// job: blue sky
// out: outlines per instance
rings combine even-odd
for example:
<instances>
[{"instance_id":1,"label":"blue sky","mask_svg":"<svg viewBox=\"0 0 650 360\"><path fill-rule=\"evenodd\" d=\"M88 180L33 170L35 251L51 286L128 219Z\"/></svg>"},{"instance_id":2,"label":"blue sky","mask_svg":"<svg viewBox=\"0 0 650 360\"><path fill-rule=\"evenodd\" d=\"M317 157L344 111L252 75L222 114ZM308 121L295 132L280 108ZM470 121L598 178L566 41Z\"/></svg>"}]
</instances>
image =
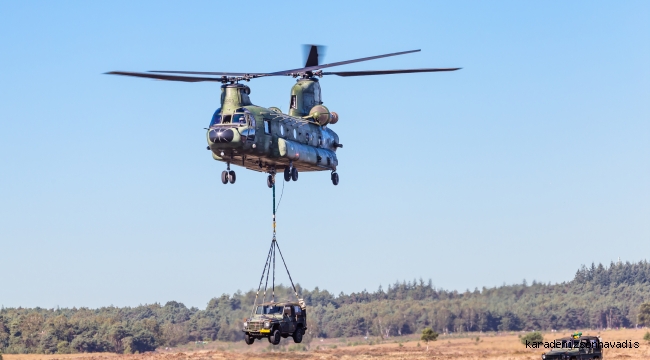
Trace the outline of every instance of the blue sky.
<instances>
[{"instance_id":1,"label":"blue sky","mask_svg":"<svg viewBox=\"0 0 650 360\"><path fill-rule=\"evenodd\" d=\"M398 280L431 279L437 287L462 290L529 281L559 282L571 279L579 265L617 260L636 261L648 258L650 245L650 3L645 1L501 2L278 2L117 2L30 2L0 1L0 123L0 265L0 303L6 306L121 306L175 300L203 308L211 297L256 287L271 237L271 197L263 174L239 170L236 185L223 186L218 178L225 165L214 161L206 150L204 127L219 104L218 84L166 82L102 75L112 70L280 71L302 65L301 43L327 44L327 63L417 48L423 52L339 67L340 71L430 67L464 67L453 73L322 79L324 104L341 115L339 123L333 126L345 147L338 152L341 183L334 188L327 173L302 173L298 182L286 184L278 216L278 238L295 281L308 288L318 286L336 293L376 289ZM293 79L280 77L251 81L253 103L287 109Z\"/></svg>"}]
</instances>

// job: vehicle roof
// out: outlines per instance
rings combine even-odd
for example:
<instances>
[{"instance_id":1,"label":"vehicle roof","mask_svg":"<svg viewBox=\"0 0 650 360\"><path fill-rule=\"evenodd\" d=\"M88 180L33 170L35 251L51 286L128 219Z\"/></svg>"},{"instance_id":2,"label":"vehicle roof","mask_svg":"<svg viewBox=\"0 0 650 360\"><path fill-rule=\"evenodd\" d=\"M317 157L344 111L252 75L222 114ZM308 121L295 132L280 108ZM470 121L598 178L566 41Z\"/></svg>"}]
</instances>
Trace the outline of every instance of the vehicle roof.
<instances>
[{"instance_id":1,"label":"vehicle roof","mask_svg":"<svg viewBox=\"0 0 650 360\"><path fill-rule=\"evenodd\" d=\"M280 302L267 302L259 304L257 305L260 306L277 306L292 305L299 306L299 303L294 301L284 301Z\"/></svg>"},{"instance_id":2,"label":"vehicle roof","mask_svg":"<svg viewBox=\"0 0 650 360\"><path fill-rule=\"evenodd\" d=\"M578 340L585 339L590 340L594 339L596 340L600 339L596 336L592 336L584 335L576 339L572 337L565 337L557 339L557 340L561 341Z\"/></svg>"}]
</instances>

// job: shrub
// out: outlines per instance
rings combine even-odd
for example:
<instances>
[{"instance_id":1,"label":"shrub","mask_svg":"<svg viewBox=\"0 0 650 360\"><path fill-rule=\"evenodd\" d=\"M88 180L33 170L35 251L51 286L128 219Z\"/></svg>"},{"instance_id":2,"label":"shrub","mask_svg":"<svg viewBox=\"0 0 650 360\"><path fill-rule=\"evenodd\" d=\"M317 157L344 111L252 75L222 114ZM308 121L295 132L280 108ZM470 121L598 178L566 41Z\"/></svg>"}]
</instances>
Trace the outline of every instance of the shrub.
<instances>
[{"instance_id":1,"label":"shrub","mask_svg":"<svg viewBox=\"0 0 650 360\"><path fill-rule=\"evenodd\" d=\"M535 342L539 342L543 341L543 337L542 333L538 331L533 331L535 332L531 332L520 338L521 343L525 345L527 341L530 343Z\"/></svg>"},{"instance_id":2,"label":"shrub","mask_svg":"<svg viewBox=\"0 0 650 360\"><path fill-rule=\"evenodd\" d=\"M650 331L648 332L646 332L643 338L643 340L648 341L646 342L650 342ZM1 358L0 356L0 360L2 360Z\"/></svg>"}]
</instances>

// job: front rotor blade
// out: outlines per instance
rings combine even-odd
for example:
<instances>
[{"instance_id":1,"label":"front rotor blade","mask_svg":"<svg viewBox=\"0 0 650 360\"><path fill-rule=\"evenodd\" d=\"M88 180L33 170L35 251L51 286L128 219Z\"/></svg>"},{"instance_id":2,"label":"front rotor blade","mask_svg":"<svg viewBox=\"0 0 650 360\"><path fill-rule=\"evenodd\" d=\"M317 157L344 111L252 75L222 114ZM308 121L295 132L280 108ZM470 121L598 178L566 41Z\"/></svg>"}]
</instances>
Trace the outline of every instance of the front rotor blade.
<instances>
[{"instance_id":1,"label":"front rotor blade","mask_svg":"<svg viewBox=\"0 0 650 360\"><path fill-rule=\"evenodd\" d=\"M144 73L132 72L116 71L106 72L105 74L119 75L136 77L147 78L172 81L193 82L209 81L218 82L222 82L225 80L222 78L198 77L181 76L171 75Z\"/></svg>"},{"instance_id":2,"label":"front rotor blade","mask_svg":"<svg viewBox=\"0 0 650 360\"><path fill-rule=\"evenodd\" d=\"M267 75L263 73L247 73L225 72L209 72L187 71L147 71L150 73L159 73L182 74L187 74L208 75L212 75L235 76L253 76L257 77Z\"/></svg>"},{"instance_id":3,"label":"front rotor blade","mask_svg":"<svg viewBox=\"0 0 650 360\"><path fill-rule=\"evenodd\" d=\"M269 76L284 75L288 75L297 73L301 73L309 71L319 70L319 69L337 66L353 63L372 60L382 58L417 52L422 51L418 49L417 50L413 50L401 52L387 54L357 59L327 64L320 65L301 68L290 70L275 72L267 74Z\"/></svg>"},{"instance_id":4,"label":"front rotor blade","mask_svg":"<svg viewBox=\"0 0 650 360\"><path fill-rule=\"evenodd\" d=\"M360 71L355 71L333 72L323 72L322 75L336 75L345 77L352 76L382 75L389 74L415 73L429 72L457 71L462 68L429 68L427 69L414 69L392 70L382 70Z\"/></svg>"}]
</instances>

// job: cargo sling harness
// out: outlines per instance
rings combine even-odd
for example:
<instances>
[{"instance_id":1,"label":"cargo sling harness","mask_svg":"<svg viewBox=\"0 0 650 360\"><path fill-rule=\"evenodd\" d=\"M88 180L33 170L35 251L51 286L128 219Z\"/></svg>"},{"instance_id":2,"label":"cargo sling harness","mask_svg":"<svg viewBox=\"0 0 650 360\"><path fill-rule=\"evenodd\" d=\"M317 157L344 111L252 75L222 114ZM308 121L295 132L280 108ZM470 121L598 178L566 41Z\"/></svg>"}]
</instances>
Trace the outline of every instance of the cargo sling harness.
<instances>
[{"instance_id":1,"label":"cargo sling harness","mask_svg":"<svg viewBox=\"0 0 650 360\"><path fill-rule=\"evenodd\" d=\"M302 299L298 299L298 294L283 256L276 239L276 211L275 188L275 184L274 182L272 187L273 197L273 235L270 249L269 250L256 295L252 311L252 315L254 313L257 305L257 301L262 284L266 274L266 279L262 301L263 304L266 298L269 276L272 270L272 283L271 302L275 302L275 271L276 249L280 255L287 273L296 297L302 305ZM282 195L281 194L280 200L281 202Z\"/></svg>"}]
</instances>

